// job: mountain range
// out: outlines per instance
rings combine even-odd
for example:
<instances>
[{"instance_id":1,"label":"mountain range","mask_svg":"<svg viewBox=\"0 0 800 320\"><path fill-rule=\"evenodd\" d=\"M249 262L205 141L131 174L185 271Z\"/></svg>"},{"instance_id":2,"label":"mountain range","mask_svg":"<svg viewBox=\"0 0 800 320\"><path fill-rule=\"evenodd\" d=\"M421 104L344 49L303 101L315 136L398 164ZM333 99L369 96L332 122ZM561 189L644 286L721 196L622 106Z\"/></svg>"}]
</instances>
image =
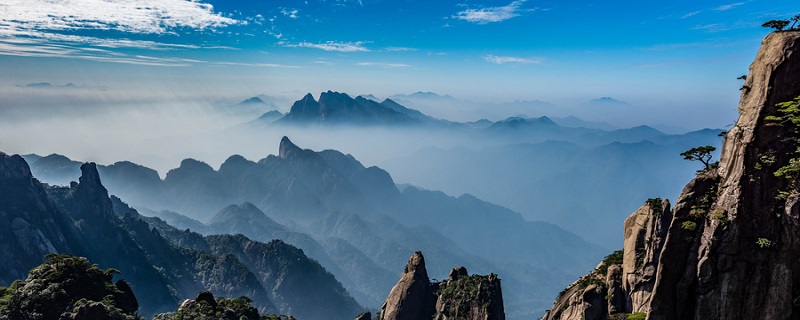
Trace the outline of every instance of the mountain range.
<instances>
[{"instance_id":1,"label":"mountain range","mask_svg":"<svg viewBox=\"0 0 800 320\"><path fill-rule=\"evenodd\" d=\"M216 170L201 161L186 158L178 168L169 171L163 181L153 170L127 162L97 167L110 191L146 214L160 217L181 230L190 229L204 234L239 233L252 239L267 242L276 238L298 247L336 276L362 305L377 307L391 287L394 278L389 270L397 270L414 251L424 251L435 263L428 266L431 274L445 276L454 265L462 265L481 273L496 272L509 281L504 293L507 314L519 317L530 313L530 305L542 305L548 292L565 282L567 278L590 267L589 261L602 255L602 249L552 224L526 221L520 214L469 195L455 197L410 186L399 189L386 171L376 167L365 167L353 157L333 150L315 151L300 148L284 137L277 152L255 163L240 156L231 156ZM78 163L54 154L46 157L27 156L34 171L46 181L63 181Z\"/></svg>"},{"instance_id":2,"label":"mountain range","mask_svg":"<svg viewBox=\"0 0 800 320\"><path fill-rule=\"evenodd\" d=\"M25 279L25 272L41 263L47 253L68 253L86 257L103 268L114 267L122 274L138 297L139 313L147 316L175 308L181 300L195 295L203 289L227 297L250 296L255 306L264 311L290 313L309 319L335 318L346 319L363 310L334 277L316 262L307 257L298 249L278 240L263 243L250 240L241 235L222 235L205 237L187 230L181 231L151 218L147 220L117 198L109 197L94 163L80 165L80 178L68 186L52 186L41 183L34 177L24 158L0 153L0 204L1 219L0 246L5 257L0 264L0 286L10 286L14 280Z\"/></svg>"}]
</instances>

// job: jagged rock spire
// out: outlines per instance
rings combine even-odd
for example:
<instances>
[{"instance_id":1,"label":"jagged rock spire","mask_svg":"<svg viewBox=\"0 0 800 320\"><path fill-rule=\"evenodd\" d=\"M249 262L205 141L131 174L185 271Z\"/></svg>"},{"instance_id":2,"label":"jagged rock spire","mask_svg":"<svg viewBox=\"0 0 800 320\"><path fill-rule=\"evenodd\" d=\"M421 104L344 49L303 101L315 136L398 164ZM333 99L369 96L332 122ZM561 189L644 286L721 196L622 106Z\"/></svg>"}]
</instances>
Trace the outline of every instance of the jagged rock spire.
<instances>
[{"instance_id":1,"label":"jagged rock spire","mask_svg":"<svg viewBox=\"0 0 800 320\"><path fill-rule=\"evenodd\" d=\"M388 320L413 320L430 318L435 312L435 307L436 297L430 283L425 265L425 261L421 252L415 252L408 261L400 280L392 289L387 299L382 306L381 319Z\"/></svg>"}]
</instances>

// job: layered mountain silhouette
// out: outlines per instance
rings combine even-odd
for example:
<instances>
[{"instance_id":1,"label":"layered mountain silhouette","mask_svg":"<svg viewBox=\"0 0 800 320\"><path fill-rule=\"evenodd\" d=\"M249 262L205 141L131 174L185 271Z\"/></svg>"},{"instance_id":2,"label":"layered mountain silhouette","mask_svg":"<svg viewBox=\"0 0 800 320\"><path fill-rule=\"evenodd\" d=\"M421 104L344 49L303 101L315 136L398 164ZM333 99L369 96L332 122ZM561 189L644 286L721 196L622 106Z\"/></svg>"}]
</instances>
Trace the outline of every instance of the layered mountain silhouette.
<instances>
[{"instance_id":1,"label":"layered mountain silhouette","mask_svg":"<svg viewBox=\"0 0 800 320\"><path fill-rule=\"evenodd\" d=\"M417 111L406 108L390 100L386 100L380 103L360 96L354 99L344 93L328 91L320 94L318 102L310 93L293 104L289 113L275 123L277 124L318 125L405 125L417 124L429 119Z\"/></svg>"},{"instance_id":2,"label":"layered mountain silhouette","mask_svg":"<svg viewBox=\"0 0 800 320\"><path fill-rule=\"evenodd\" d=\"M281 241L257 242L241 236L224 235L207 237L188 231L181 231L156 220L145 221L137 212L115 197L109 197L94 163L80 164L80 178L68 186L48 186L37 181L23 158L0 153L0 198L6 199L0 203L4 231L0 232L0 245L7 256L0 263L0 286L5 286L16 280L25 278L26 271L42 262L46 253L68 253L87 257L101 267L118 269L138 296L140 314L146 315L174 309L180 300L205 290L227 297L250 296L254 305L264 311L290 313L306 318L349 318L363 310L334 277L316 262L306 257L300 250Z\"/></svg>"},{"instance_id":3,"label":"layered mountain silhouette","mask_svg":"<svg viewBox=\"0 0 800 320\"><path fill-rule=\"evenodd\" d=\"M239 156L231 156L216 170L201 161L185 159L180 167L169 171L164 179L148 179L148 186L134 190L126 187L124 181L108 181L109 188L134 206L151 209L143 212L168 219L180 229L188 228L205 234L235 232L262 241L279 238L302 249L335 275L362 304L378 306L393 283L392 271L404 265L410 253L422 250L435 262L427 267L432 275L446 276L453 265L463 265L479 273L496 272L509 281L504 293L508 314L514 314L514 308L539 301L542 293L563 284L569 276L591 267L589 261L600 256L601 249L552 224L525 221L520 214L469 195L457 197L413 187L398 188L389 173L377 167L365 167L353 157L334 150L314 151L300 148L285 137L278 148L278 153L254 162ZM121 193L114 190L118 183Z\"/></svg>"}]
</instances>

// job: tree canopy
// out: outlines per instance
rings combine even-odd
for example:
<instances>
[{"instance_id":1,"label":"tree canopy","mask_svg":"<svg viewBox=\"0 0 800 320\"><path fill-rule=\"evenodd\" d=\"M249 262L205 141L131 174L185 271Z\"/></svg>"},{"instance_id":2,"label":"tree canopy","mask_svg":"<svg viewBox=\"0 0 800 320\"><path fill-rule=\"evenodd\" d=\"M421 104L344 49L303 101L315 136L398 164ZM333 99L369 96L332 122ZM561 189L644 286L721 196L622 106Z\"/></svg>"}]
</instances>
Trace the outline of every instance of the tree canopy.
<instances>
[{"instance_id":1,"label":"tree canopy","mask_svg":"<svg viewBox=\"0 0 800 320\"><path fill-rule=\"evenodd\" d=\"M778 31L783 31L783 29L789 25L790 21L788 20L770 20L762 24L762 27L773 28L777 30Z\"/></svg>"},{"instance_id":2,"label":"tree canopy","mask_svg":"<svg viewBox=\"0 0 800 320\"><path fill-rule=\"evenodd\" d=\"M714 146L710 146L706 145L708 146L703 146L692 148L680 154L685 160L700 161L705 167L703 171L707 171L713 168L715 164L711 163L712 156L712 152L716 151L716 148Z\"/></svg>"}]
</instances>

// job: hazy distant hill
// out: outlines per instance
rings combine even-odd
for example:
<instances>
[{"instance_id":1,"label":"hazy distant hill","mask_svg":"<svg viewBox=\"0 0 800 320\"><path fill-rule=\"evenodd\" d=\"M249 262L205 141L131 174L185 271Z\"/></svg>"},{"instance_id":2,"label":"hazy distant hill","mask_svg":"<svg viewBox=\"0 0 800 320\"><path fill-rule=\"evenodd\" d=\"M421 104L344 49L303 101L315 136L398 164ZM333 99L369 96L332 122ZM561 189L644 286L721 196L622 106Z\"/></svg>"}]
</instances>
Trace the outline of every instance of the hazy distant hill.
<instances>
[{"instance_id":1,"label":"hazy distant hill","mask_svg":"<svg viewBox=\"0 0 800 320\"><path fill-rule=\"evenodd\" d=\"M684 160L678 154L696 145L719 145L718 130L705 130L678 136L666 136L648 128L635 128L625 131L575 136L576 142L550 140L536 143L513 143L477 148L426 148L407 157L401 157L380 164L396 176L424 187L441 190L452 194L471 193L483 199L506 206L523 213L527 218L552 222L608 247L618 247L621 229L619 221L649 197L676 198L682 179L692 177L698 164ZM593 147L592 145L612 138L630 142L613 142ZM590 146L580 145L580 142L590 142ZM513 132L532 129L519 128ZM640 140L647 136L654 140ZM407 163L415 163L413 170Z\"/></svg>"},{"instance_id":2,"label":"hazy distant hill","mask_svg":"<svg viewBox=\"0 0 800 320\"><path fill-rule=\"evenodd\" d=\"M318 102L310 93L293 104L289 113L275 123L280 124L311 125L323 126L328 125L404 125L417 124L424 120L424 115L414 110L407 109L389 100L382 103L360 97L353 98L343 93L329 91L321 93Z\"/></svg>"}]
</instances>

